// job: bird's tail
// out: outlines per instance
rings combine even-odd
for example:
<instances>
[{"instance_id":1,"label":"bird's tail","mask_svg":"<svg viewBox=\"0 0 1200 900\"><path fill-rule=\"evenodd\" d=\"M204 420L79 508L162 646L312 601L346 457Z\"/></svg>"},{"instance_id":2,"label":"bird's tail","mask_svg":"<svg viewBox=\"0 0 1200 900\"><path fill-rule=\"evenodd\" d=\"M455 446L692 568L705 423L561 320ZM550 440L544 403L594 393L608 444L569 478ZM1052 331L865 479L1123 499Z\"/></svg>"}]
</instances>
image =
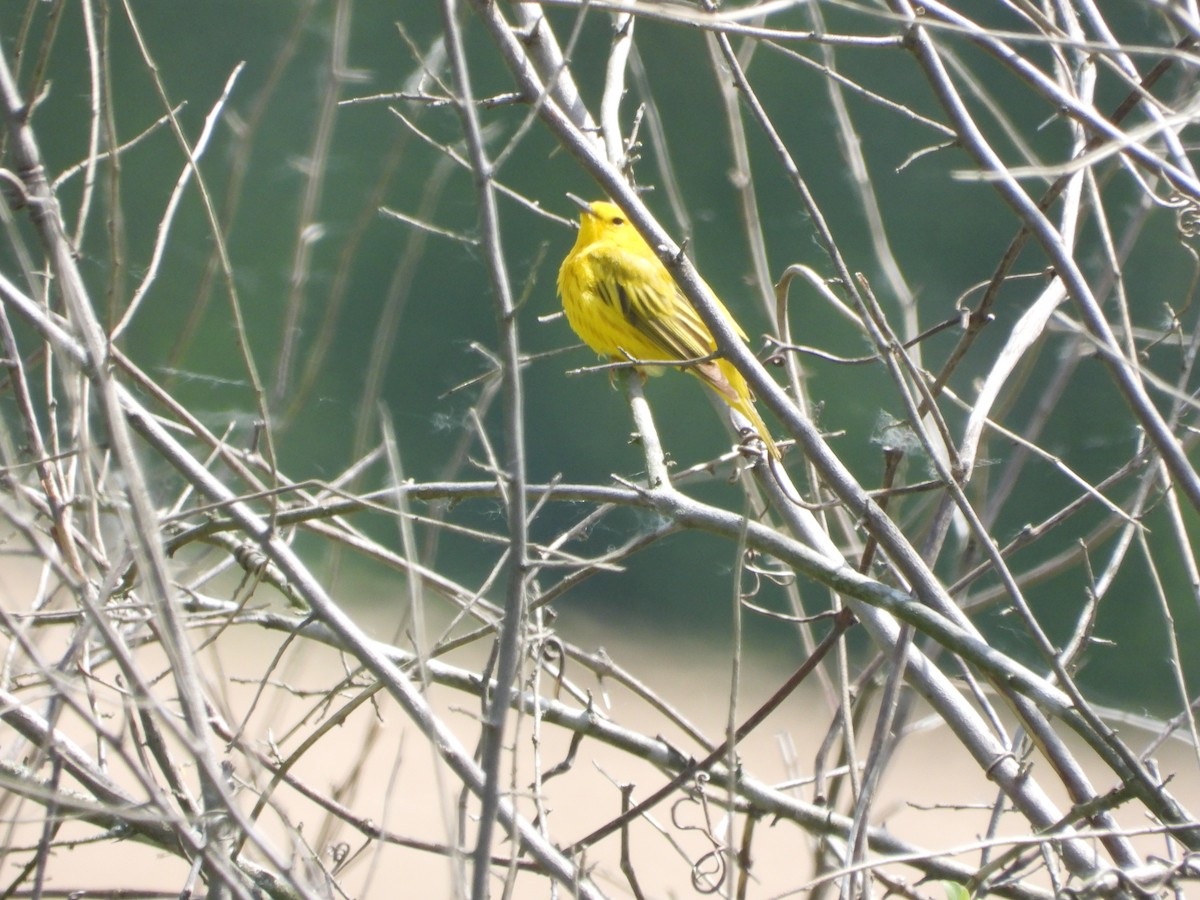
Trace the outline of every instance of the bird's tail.
<instances>
[{"instance_id":1,"label":"bird's tail","mask_svg":"<svg viewBox=\"0 0 1200 900\"><path fill-rule=\"evenodd\" d=\"M773 458L780 459L780 453L755 406L752 393L740 372L727 359L718 359L692 370L707 384L731 407L747 418L752 424Z\"/></svg>"}]
</instances>

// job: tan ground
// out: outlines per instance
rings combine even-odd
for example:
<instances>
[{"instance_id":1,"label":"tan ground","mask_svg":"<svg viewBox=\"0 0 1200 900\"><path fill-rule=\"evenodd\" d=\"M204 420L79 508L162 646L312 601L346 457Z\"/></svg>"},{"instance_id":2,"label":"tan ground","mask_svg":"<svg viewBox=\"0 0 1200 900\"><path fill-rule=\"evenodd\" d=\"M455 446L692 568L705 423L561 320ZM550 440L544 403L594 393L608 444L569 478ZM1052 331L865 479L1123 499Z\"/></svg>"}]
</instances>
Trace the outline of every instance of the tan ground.
<instances>
[{"instance_id":1,"label":"tan ground","mask_svg":"<svg viewBox=\"0 0 1200 900\"><path fill-rule=\"evenodd\" d=\"M444 843L451 830L456 796L426 743L392 703L383 702L380 721L368 706L325 736L295 770L314 790L339 791L361 760L364 767L352 790L340 799L359 815L405 836ZM904 744L887 775L874 818L915 843L941 851L972 844L983 830L994 791L950 735L936 727L913 734ZM602 646L717 740L727 719L729 660L707 649L667 641L646 643L575 621L569 638L586 646ZM663 782L662 774L596 741L584 740L572 771L547 784L549 826L556 841L572 841L604 823L621 809L617 783L634 783L634 799L646 796ZM712 847L700 828L706 814L699 803L662 804L652 812L658 829L643 821L632 828L632 861L647 897L701 897L692 884L692 868ZM176 894L186 882L185 865L134 843L107 842L56 850L47 867L49 889L143 888ZM809 775L830 715L812 691L788 701L742 746L741 757L749 775L772 784ZM452 897L453 865L437 854L376 844L355 857L337 880L350 897ZM755 831L749 897L803 896L811 868L811 839L792 824L761 821ZM224 670L229 700L243 714L253 686L237 679L259 680L276 645L248 628L221 636L218 667L211 653L204 657L210 674ZM362 837L343 824L331 828L321 812L286 788L275 795L291 822L302 825L306 842L321 849L326 866L339 845L353 857L364 845ZM300 718L317 705L316 697L287 697L280 691L268 691L246 730L262 744L269 734L286 752L297 746L288 729L311 730ZM344 670L335 655L310 651L291 655L273 680L293 688L327 689ZM739 719L746 717L791 672L785 659L749 660L741 691ZM623 725L654 735L663 731L662 718L640 701L606 684L608 713ZM618 865L619 841L613 836L588 854L596 882L612 897L632 896ZM432 697L464 738L471 735L475 700L439 686ZM1160 755L1164 770L1190 773L1172 786L1183 802L1200 795L1195 762L1177 745ZM26 805L7 811L28 824L9 835L9 847L29 847L37 841L39 810ZM564 758L568 738L557 729L546 728L541 743L544 767ZM551 897L545 880L521 875L514 897ZM0 882L7 885L30 856L17 851L0 863ZM530 723L526 719L516 740L523 759L530 759ZM68 824L59 838L96 836L94 829ZM708 809L714 832L722 829L721 813L715 804ZM599 685L576 670L577 682L601 695ZM277 819L269 812L262 820L278 838ZM1001 834L1016 834L1021 822L1013 816ZM687 753L696 748L678 735L668 735ZM1159 842L1146 842L1144 852L1163 852ZM913 872L896 867L890 872L912 879ZM940 898L941 891L927 886L922 894ZM291 857L294 848L276 845L276 851ZM245 810L254 802L249 792L243 792ZM798 795L811 800L811 790L804 785ZM531 777L526 769L518 780L524 786ZM978 850L961 858L977 862ZM1098 777L1101 791L1112 785Z\"/></svg>"}]
</instances>

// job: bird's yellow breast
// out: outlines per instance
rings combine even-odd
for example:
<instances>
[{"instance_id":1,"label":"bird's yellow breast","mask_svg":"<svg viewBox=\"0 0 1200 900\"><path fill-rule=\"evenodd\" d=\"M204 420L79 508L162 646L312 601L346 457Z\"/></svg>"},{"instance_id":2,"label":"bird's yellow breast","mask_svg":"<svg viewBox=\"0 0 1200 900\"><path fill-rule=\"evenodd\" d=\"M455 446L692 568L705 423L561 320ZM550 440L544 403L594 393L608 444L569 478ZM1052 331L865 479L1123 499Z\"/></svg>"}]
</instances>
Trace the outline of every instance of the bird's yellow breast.
<instances>
[{"instance_id":1,"label":"bird's yellow breast","mask_svg":"<svg viewBox=\"0 0 1200 900\"><path fill-rule=\"evenodd\" d=\"M558 285L565 313L572 328L586 344L598 354L619 359L661 360L675 357L634 325L638 314L659 318L667 311L676 290L669 275L656 258L645 259L599 244L577 248L565 260L560 270ZM712 345L702 351L711 353Z\"/></svg>"}]
</instances>

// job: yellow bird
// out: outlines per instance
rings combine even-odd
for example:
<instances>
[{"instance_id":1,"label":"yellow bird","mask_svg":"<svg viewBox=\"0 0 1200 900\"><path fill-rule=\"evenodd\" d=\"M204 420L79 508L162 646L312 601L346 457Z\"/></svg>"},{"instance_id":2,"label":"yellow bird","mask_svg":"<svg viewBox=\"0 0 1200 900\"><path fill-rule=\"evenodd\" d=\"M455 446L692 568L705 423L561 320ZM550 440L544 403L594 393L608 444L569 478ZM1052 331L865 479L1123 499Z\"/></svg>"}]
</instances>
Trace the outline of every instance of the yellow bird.
<instances>
[{"instance_id":1,"label":"yellow bird","mask_svg":"<svg viewBox=\"0 0 1200 900\"><path fill-rule=\"evenodd\" d=\"M710 357L718 350L714 337L658 257L617 206L604 200L590 203L568 194L582 210L578 238L559 269L558 289L569 324L580 338L597 353L621 361L691 361ZM717 358L684 366L729 405L751 422L773 457L779 459L778 450L755 407L752 394L743 377L727 359ZM745 341L746 335L718 299L716 304L732 328ZM659 374L661 367L649 367L650 373Z\"/></svg>"}]
</instances>

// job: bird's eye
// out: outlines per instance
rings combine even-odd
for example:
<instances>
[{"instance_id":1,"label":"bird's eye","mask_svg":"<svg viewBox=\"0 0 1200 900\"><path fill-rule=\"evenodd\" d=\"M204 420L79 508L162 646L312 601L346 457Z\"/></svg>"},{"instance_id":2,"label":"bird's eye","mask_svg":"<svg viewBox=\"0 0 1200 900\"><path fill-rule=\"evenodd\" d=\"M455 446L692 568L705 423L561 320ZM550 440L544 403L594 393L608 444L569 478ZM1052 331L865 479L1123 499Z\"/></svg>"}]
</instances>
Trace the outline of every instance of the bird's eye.
<instances>
[{"instance_id":1,"label":"bird's eye","mask_svg":"<svg viewBox=\"0 0 1200 900\"><path fill-rule=\"evenodd\" d=\"M615 217L611 220L613 225L623 225L626 221L620 217Z\"/></svg>"}]
</instances>

